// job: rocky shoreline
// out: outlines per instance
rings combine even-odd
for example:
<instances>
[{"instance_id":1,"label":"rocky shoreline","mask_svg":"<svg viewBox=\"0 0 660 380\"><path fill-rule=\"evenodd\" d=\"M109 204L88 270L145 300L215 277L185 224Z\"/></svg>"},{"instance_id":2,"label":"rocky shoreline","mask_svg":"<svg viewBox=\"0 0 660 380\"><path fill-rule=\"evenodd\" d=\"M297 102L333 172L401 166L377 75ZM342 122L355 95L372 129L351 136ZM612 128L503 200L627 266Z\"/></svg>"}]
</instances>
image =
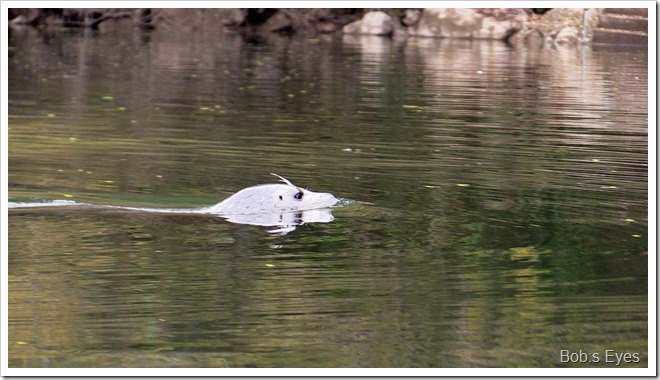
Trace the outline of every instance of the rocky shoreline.
<instances>
[{"instance_id":1,"label":"rocky shoreline","mask_svg":"<svg viewBox=\"0 0 660 380\"><path fill-rule=\"evenodd\" d=\"M592 8L588 9L580 8L532 9L526 8L467 8L457 9L442 8L438 9L406 9L399 18L381 10L369 11L359 20L344 26L343 32L348 34L385 35L395 38L415 37L419 36L426 37L501 40L516 45L547 46L569 46L592 43L595 31L599 25L599 18L604 9Z\"/></svg>"},{"instance_id":2,"label":"rocky shoreline","mask_svg":"<svg viewBox=\"0 0 660 380\"><path fill-rule=\"evenodd\" d=\"M149 29L169 24L196 26L202 20L213 19L212 25L249 36L262 36L270 34L337 34L387 36L396 39L415 37L500 40L516 45L549 46L588 44L594 40L594 32L599 26L599 19L605 9L597 8L466 8L386 9L261 9L115 9L111 10L87 9L32 9L14 10L10 15L9 27L28 24L37 27L53 25L102 29L106 20L132 19L134 25Z\"/></svg>"}]
</instances>

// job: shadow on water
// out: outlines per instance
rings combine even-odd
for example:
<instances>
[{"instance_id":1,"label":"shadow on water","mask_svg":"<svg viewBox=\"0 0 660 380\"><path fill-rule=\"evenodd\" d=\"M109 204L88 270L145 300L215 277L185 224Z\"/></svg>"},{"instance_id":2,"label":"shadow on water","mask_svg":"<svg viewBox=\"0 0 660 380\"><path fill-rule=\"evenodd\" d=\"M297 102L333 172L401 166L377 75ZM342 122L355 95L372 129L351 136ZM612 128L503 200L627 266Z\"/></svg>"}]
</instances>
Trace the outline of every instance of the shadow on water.
<instances>
[{"instance_id":1,"label":"shadow on water","mask_svg":"<svg viewBox=\"0 0 660 380\"><path fill-rule=\"evenodd\" d=\"M647 52L579 49L513 49L500 43L425 39L392 40L381 38L271 38L249 45L234 35L153 32L147 40L125 31L93 35L56 34L44 42L30 29L12 35L9 69L9 196L12 201L64 199L84 203L153 208L189 208L215 204L238 190L270 179L269 172L281 173L301 184L364 203L332 210L332 223L305 223L285 235L266 234L263 227L229 223L216 217L60 207L9 210L9 366L14 367L162 366L223 367L615 367L614 363L560 363L559 350L636 353L640 360L619 366L648 366Z\"/></svg>"}]
</instances>

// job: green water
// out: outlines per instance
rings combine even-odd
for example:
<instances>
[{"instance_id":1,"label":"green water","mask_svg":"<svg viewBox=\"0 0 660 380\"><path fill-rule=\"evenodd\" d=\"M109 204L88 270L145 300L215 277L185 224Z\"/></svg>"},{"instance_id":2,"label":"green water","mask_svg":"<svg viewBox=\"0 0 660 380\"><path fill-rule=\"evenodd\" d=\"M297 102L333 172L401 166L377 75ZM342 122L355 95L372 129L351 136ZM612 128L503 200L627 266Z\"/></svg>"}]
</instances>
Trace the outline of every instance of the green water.
<instances>
[{"instance_id":1,"label":"green water","mask_svg":"<svg viewBox=\"0 0 660 380\"><path fill-rule=\"evenodd\" d=\"M9 209L9 367L618 367L604 359L609 351L636 354L638 359L619 367L648 367L647 52L601 49L513 49L501 43L414 39L403 42L379 38L275 38L248 43L237 36L156 32L142 37L131 31L95 34L55 33L44 38L31 29L11 34L9 66L9 201L69 200L104 205L151 207L199 207L213 204L247 186L275 181L270 172L285 176L298 185L360 202L334 211L332 223L308 223L281 237L262 227L236 224L208 215L171 215L70 207ZM590 353L588 363L561 363L561 350Z\"/></svg>"}]
</instances>

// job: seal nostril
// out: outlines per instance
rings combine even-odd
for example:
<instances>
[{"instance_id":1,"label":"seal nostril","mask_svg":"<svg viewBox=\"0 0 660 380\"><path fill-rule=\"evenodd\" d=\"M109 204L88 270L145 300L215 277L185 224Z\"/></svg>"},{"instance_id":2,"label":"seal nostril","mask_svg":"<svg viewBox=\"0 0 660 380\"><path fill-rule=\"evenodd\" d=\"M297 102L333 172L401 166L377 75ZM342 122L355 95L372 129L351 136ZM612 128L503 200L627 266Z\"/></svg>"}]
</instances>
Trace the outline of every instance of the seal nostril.
<instances>
[{"instance_id":1,"label":"seal nostril","mask_svg":"<svg viewBox=\"0 0 660 380\"><path fill-rule=\"evenodd\" d=\"M283 200L282 196L280 194L279 199L282 200Z\"/></svg>"}]
</instances>

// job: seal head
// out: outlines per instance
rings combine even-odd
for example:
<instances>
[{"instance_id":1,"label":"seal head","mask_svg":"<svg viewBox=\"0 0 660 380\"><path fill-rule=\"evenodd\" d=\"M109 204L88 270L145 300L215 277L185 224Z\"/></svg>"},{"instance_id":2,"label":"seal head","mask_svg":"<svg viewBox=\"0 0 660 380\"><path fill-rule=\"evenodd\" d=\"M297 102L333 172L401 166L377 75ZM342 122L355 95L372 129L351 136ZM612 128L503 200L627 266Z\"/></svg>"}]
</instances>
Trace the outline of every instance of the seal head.
<instances>
[{"instance_id":1,"label":"seal head","mask_svg":"<svg viewBox=\"0 0 660 380\"><path fill-rule=\"evenodd\" d=\"M331 207L337 204L339 200L330 193L317 193L296 186L284 177L271 173L273 175L279 177L284 184L262 184L243 189L221 202L204 210L206 212L225 216L234 215L243 215L264 214L321 209Z\"/></svg>"}]
</instances>

